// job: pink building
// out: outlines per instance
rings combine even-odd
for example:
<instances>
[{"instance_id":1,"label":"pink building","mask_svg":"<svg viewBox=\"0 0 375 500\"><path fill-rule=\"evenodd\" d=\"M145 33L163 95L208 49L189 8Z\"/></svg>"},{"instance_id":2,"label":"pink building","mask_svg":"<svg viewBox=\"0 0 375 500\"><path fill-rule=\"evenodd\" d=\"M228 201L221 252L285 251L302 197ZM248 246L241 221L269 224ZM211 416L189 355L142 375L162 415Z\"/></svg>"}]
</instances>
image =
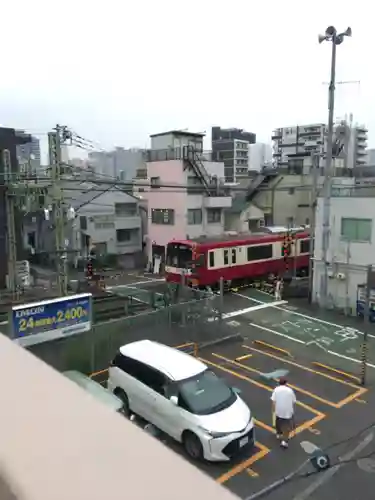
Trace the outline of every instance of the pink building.
<instances>
[{"instance_id":1,"label":"pink building","mask_svg":"<svg viewBox=\"0 0 375 500\"><path fill-rule=\"evenodd\" d=\"M206 236L212 236L224 234L224 209L231 207L232 199L229 193L224 187L224 164L219 162L210 162L203 154L203 140L204 134L181 131L171 131L151 136L151 149L148 153L147 176L151 186L145 196L148 202L148 239L147 244L148 256L151 263L156 255L164 262L165 249L168 242L174 239L190 239Z\"/></svg>"}]
</instances>

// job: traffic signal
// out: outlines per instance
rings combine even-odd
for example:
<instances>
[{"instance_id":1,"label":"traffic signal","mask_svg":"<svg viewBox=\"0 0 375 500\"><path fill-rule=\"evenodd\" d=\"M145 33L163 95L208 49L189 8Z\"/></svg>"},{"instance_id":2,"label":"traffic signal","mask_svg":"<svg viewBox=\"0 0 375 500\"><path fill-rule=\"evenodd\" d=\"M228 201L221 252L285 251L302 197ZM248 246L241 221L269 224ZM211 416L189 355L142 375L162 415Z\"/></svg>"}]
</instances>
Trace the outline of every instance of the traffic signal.
<instances>
[{"instance_id":1,"label":"traffic signal","mask_svg":"<svg viewBox=\"0 0 375 500\"><path fill-rule=\"evenodd\" d=\"M87 264L87 275L88 277L92 277L93 275L93 265L91 261L90 260Z\"/></svg>"},{"instance_id":2,"label":"traffic signal","mask_svg":"<svg viewBox=\"0 0 375 500\"><path fill-rule=\"evenodd\" d=\"M294 240L293 236L289 233L286 233L284 237L282 248L282 253L285 263L285 270L288 271L289 267L289 260L288 260L292 253L292 246L294 242Z\"/></svg>"}]
</instances>

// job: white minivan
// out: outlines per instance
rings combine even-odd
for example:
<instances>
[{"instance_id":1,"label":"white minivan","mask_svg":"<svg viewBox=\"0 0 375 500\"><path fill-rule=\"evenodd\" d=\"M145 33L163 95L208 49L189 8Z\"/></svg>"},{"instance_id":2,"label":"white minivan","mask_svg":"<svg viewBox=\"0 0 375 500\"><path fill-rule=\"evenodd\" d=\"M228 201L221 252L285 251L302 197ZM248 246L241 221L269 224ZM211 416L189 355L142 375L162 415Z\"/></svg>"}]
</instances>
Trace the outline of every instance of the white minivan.
<instances>
[{"instance_id":1,"label":"white minivan","mask_svg":"<svg viewBox=\"0 0 375 500\"><path fill-rule=\"evenodd\" d=\"M213 461L227 461L245 449L254 445L254 425L252 416L248 407L235 390L230 387L203 363L189 354L150 340L141 340L122 346L109 368L108 389L121 398L128 413L135 413L146 420L177 441L182 442L187 453L192 458Z\"/></svg>"}]
</instances>

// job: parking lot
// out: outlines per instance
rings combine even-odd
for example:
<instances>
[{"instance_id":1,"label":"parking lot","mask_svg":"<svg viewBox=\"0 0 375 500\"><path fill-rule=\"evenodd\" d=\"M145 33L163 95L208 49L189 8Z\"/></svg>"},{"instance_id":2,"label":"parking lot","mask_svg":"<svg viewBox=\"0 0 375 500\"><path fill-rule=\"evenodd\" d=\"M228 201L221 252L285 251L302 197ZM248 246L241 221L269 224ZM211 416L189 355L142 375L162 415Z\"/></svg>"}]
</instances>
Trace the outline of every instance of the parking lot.
<instances>
[{"instance_id":1,"label":"parking lot","mask_svg":"<svg viewBox=\"0 0 375 500\"><path fill-rule=\"evenodd\" d=\"M248 342L225 345L212 350L206 349L198 353L198 357L232 386L239 390L243 399L248 403L254 415L256 427L256 445L254 450L230 464L206 464L201 467L219 482L225 485L242 498L288 473L308 457L300 445L301 441L315 441L319 447L319 442L327 440L331 441L345 437L355 424L346 421L346 409L356 404L355 412L363 410L367 389L360 387L355 383L315 369L313 365L300 363L283 351L274 349L269 345ZM289 451L280 449L273 430L270 395L281 373L286 373L289 384L294 390L298 400L292 441Z\"/></svg>"},{"instance_id":2,"label":"parking lot","mask_svg":"<svg viewBox=\"0 0 375 500\"><path fill-rule=\"evenodd\" d=\"M247 450L235 460L227 463L206 463L198 464L199 468L243 498L285 475L308 458L300 443L304 441L312 442L320 447L355 433L361 423L361 413L367 411L366 404L367 389L360 387L354 382L316 369L313 365L304 363L282 351L265 344L249 342L221 345L213 349L206 348L196 354L199 358L232 386L238 390L253 412L256 428L256 444L253 450ZM298 400L293 434L290 447L287 451L280 449L273 428L270 396L280 373L286 373L289 384L294 390ZM184 455L181 445L164 441L178 453ZM194 346L186 344L178 347L191 353ZM98 380L104 375L100 373Z\"/></svg>"},{"instance_id":3,"label":"parking lot","mask_svg":"<svg viewBox=\"0 0 375 500\"><path fill-rule=\"evenodd\" d=\"M256 427L256 443L253 450L247 450L235 460L227 463L209 463L195 464L215 480L227 487L243 499L288 474L299 466L308 458L304 445L306 441L321 448L354 435L372 419L374 403L371 389L361 387L353 366L359 368L354 361L345 359L351 357L347 343L354 342L353 331L322 319L316 318L292 308L286 301L276 301L271 297L252 290L248 290L224 297L224 319L233 331L242 334L243 340L199 349L196 355L208 366L226 380L228 384L237 389L252 411ZM295 424L289 449L285 451L279 447L273 427L270 396L280 374L286 374L289 384L295 391L298 401L295 418ZM315 343L309 343L308 338L313 335L323 336L321 332L322 324L326 330L326 334L334 343L339 336L342 345L335 351L343 356L344 368L339 370L332 362L337 357L324 351ZM294 498L309 480L300 480L282 488L286 496L276 492L268 497L272 500ZM190 352L194 351L192 344L177 345L172 337L169 344ZM167 445L172 447L177 453L184 455L181 445L166 440ZM350 498L358 497L358 492L352 490ZM330 486L326 484L323 492L330 491ZM357 332L357 341L362 332ZM343 491L340 498L346 498Z\"/></svg>"}]
</instances>

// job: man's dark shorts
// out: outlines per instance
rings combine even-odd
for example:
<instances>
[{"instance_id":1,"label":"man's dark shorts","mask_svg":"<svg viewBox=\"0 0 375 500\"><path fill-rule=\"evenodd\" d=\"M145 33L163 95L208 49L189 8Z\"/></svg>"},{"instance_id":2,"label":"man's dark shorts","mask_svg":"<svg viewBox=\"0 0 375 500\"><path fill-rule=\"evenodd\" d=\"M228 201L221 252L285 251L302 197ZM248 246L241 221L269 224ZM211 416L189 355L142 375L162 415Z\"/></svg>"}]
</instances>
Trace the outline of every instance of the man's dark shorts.
<instances>
[{"instance_id":1,"label":"man's dark shorts","mask_svg":"<svg viewBox=\"0 0 375 500\"><path fill-rule=\"evenodd\" d=\"M276 418L276 433L279 434L283 434L289 432L291 432L293 425L293 419L288 419L277 417Z\"/></svg>"}]
</instances>

